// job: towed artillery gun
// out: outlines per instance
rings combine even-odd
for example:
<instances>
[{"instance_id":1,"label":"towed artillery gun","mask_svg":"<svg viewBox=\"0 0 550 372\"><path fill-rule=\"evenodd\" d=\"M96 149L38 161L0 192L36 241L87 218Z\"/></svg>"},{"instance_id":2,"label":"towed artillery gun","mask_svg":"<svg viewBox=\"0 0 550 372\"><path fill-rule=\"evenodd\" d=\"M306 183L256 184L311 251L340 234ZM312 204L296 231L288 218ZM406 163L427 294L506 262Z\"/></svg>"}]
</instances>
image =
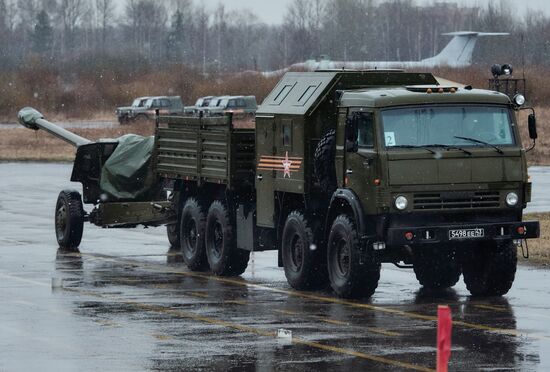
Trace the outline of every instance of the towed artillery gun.
<instances>
[{"instance_id":1,"label":"towed artillery gun","mask_svg":"<svg viewBox=\"0 0 550 372\"><path fill-rule=\"evenodd\" d=\"M523 210L531 199L531 184L517 116L523 102L503 94L469 87L443 86L432 74L397 71L346 71L288 72L262 103L255 115L255 128L234 128L232 115L217 118L157 116L155 135L132 147L132 137L93 143L48 124L38 112L28 109L20 112L21 123L32 129L43 128L78 147L71 180L83 183L83 202L95 205L90 214L85 214L77 191L61 192L56 209L56 230L60 246L73 248L79 245L84 219L101 226L167 225L170 242L180 247L183 259L191 271L209 269L216 275L239 275L245 271L251 251L278 250L278 266L283 267L289 285L300 290L310 290L330 284L336 294L347 298L372 296L378 284L382 262L413 269L421 286L438 289L455 286L462 273L467 287L473 295L487 296L507 294L515 278L518 246L540 234L539 221L523 221ZM529 138L537 139L534 111L528 118ZM170 199L162 194L171 190Z\"/></svg>"},{"instance_id":2,"label":"towed artillery gun","mask_svg":"<svg viewBox=\"0 0 550 372\"><path fill-rule=\"evenodd\" d=\"M115 140L107 139L94 142L73 133L44 119L43 115L36 110L28 107L21 110L18 115L19 123L32 130L43 130L76 147L76 154L71 177L71 182L81 182L83 190L83 196L76 190L62 190L57 199L55 215L55 228L57 240L60 247L68 249L76 249L81 242L84 222L87 221L102 227L134 227L140 224L148 226L159 226L175 219L175 213L157 181L151 167L151 157L154 145L154 137L143 137L135 135L126 135ZM89 214L84 210L83 203L95 205Z\"/></svg>"}]
</instances>

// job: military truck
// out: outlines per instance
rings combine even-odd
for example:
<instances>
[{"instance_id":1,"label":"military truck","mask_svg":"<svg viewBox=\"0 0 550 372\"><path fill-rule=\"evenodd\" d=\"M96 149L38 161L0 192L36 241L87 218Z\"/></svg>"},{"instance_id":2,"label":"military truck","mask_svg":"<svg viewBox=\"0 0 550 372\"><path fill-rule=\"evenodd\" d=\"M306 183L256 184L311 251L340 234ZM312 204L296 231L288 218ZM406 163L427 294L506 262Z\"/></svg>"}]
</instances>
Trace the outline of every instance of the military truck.
<instances>
[{"instance_id":1,"label":"military truck","mask_svg":"<svg viewBox=\"0 0 550 372\"><path fill-rule=\"evenodd\" d=\"M287 73L256 111L256 129L234 128L231 115L219 118L158 116L150 171L170 194L168 200L102 200L100 190L84 199L95 206L90 214L83 212L77 194L71 193L72 209L64 199L69 192L61 193L55 223L70 233L69 223L76 227L74 237L58 241L61 246L78 247L84 218L101 225L167 224L170 242L178 246L190 270L209 270L218 275L239 275L245 271L251 251L276 250L289 284L300 291L330 286L339 297L351 298L372 296L377 286L382 262L413 269L421 286L438 289L454 286L462 273L470 293L481 296L504 295L511 287L515 277L518 245L539 236L539 221L523 221L522 211L531 198L531 187L516 114L522 108L502 93L442 85L429 73L379 71L330 71ZM528 120L530 137L536 140L536 119L533 111ZM111 150L98 153L97 168L109 157ZM87 174L75 165L73 180L80 181ZM85 195L91 189L83 182ZM34 130L37 124L26 123Z\"/></svg>"}]
</instances>

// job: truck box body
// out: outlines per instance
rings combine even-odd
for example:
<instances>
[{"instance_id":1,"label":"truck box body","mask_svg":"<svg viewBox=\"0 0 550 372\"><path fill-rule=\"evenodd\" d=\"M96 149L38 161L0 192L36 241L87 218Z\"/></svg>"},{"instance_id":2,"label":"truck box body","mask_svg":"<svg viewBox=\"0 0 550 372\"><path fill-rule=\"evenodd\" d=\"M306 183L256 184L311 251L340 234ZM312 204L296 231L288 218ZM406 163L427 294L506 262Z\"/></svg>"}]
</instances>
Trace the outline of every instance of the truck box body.
<instances>
[{"instance_id":1,"label":"truck box body","mask_svg":"<svg viewBox=\"0 0 550 372\"><path fill-rule=\"evenodd\" d=\"M237 129L232 127L231 117L213 118L185 117L160 117L156 135L156 143L155 164L158 175L169 179L195 181L200 184L205 182L226 185L230 188L240 187L253 185L254 175L254 129Z\"/></svg>"}]
</instances>

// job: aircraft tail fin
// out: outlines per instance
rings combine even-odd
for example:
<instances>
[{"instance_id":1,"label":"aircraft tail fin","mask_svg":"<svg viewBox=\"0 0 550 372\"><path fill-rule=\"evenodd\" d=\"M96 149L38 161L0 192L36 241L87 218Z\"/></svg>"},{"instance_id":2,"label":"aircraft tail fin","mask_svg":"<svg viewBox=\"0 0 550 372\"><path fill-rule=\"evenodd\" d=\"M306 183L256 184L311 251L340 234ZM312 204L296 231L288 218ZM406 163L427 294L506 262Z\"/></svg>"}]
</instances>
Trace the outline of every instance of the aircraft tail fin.
<instances>
[{"instance_id":1,"label":"aircraft tail fin","mask_svg":"<svg viewBox=\"0 0 550 372\"><path fill-rule=\"evenodd\" d=\"M467 31L461 31L457 32L445 33L442 35L454 36L451 40L443 49L440 53L433 57L421 61L434 66L439 65L446 65L452 67L461 67L470 65L475 45L478 37L487 36L500 36L509 35L509 33L490 33Z\"/></svg>"}]
</instances>

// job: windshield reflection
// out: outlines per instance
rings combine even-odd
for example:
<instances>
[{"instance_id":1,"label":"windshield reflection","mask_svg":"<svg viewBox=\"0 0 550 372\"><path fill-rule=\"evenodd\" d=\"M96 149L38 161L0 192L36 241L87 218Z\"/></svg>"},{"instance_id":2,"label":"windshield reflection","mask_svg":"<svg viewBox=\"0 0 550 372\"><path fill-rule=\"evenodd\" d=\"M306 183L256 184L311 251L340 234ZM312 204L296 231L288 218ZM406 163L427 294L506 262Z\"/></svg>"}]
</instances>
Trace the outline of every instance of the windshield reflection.
<instances>
[{"instance_id":1,"label":"windshield reflection","mask_svg":"<svg viewBox=\"0 0 550 372\"><path fill-rule=\"evenodd\" d=\"M422 107L404 108L383 110L381 114L385 146L393 147L441 145L454 146L481 146L483 142L493 145L511 145L515 144L510 113L507 107L489 106L442 106L440 107ZM472 138L481 142L477 143L460 137Z\"/></svg>"}]
</instances>

